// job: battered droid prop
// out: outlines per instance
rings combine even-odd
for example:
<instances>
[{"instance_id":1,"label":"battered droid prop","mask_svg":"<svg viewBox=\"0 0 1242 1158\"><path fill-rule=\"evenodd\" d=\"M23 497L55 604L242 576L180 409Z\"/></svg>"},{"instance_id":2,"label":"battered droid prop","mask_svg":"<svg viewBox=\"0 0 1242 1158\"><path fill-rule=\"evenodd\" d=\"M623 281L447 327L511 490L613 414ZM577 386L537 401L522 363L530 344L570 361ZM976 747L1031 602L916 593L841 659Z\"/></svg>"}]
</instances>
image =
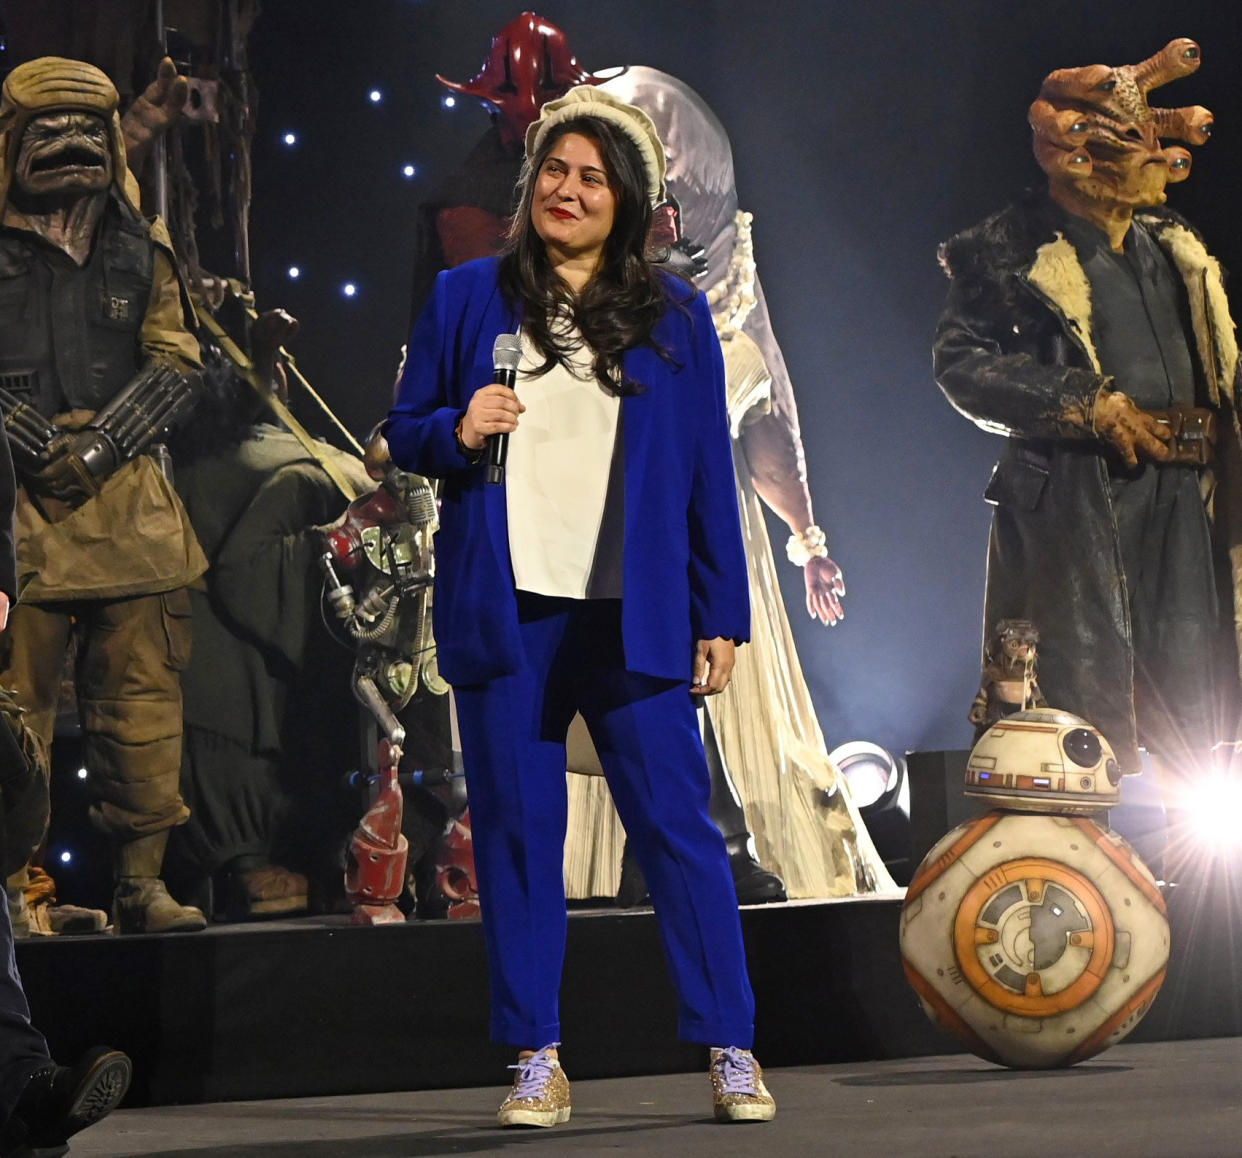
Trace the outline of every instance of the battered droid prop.
<instances>
[{"instance_id":1,"label":"battered droid prop","mask_svg":"<svg viewBox=\"0 0 1242 1158\"><path fill-rule=\"evenodd\" d=\"M976 1054L1001 1065L1038 1068L1071 1065L1125 1038L1147 1011L1163 983L1169 954L1169 928L1164 903L1152 875L1127 843L1088 817L1117 803L1120 771L1111 748L1100 732L1076 716L1048 708L1016 713L991 727L972 751L966 774L966 792L1000 807L951 831L930 851L911 881L902 910L901 949L906 974L930 1018Z\"/></svg>"},{"instance_id":2,"label":"battered droid prop","mask_svg":"<svg viewBox=\"0 0 1242 1158\"><path fill-rule=\"evenodd\" d=\"M393 469L376 491L353 502L339 521L325 532L326 551L322 557L328 600L357 649L352 687L370 717L365 724L367 779L374 800L351 840L346 873L346 891L355 906L355 922L367 924L404 920L395 903L404 888L408 843L401 831L403 806L398 777L406 729L397 717L422 685L439 695L447 691L435 671L428 604L433 576L432 536L438 525L434 497L426 481ZM338 570L354 582L342 584Z\"/></svg>"},{"instance_id":3,"label":"battered droid prop","mask_svg":"<svg viewBox=\"0 0 1242 1158\"><path fill-rule=\"evenodd\" d=\"M434 573L433 536L439 524L434 494L425 479L393 469L373 493L353 501L339 520L325 531L322 564L328 601L358 650L352 679L355 695L370 715L372 725L363 729L373 740L374 763L367 771L374 799L350 841L346 870L346 893L355 907L353 921L359 924L381 924L405 920L396 903L405 886L408 842L402 831L403 801L398 776L406 730L397 717L421 686L438 695L448 691L437 673L429 604Z\"/></svg>"},{"instance_id":4,"label":"battered droid prop","mask_svg":"<svg viewBox=\"0 0 1242 1158\"><path fill-rule=\"evenodd\" d=\"M1046 703L1036 681L1037 651L1039 633L1034 624L1026 620L1001 620L986 648L980 688L972 704L968 718L975 727L975 741L979 739L986 729L1004 717L1031 707L1045 707Z\"/></svg>"}]
</instances>

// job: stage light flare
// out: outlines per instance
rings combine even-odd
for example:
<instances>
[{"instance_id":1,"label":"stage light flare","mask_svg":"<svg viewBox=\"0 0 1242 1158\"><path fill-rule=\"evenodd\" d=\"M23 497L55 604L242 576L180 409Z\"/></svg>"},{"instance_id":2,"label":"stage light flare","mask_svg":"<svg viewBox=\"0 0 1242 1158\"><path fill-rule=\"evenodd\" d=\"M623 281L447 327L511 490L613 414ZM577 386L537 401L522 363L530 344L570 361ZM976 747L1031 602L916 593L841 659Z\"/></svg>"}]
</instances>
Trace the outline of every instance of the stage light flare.
<instances>
[{"instance_id":1,"label":"stage light flare","mask_svg":"<svg viewBox=\"0 0 1242 1158\"><path fill-rule=\"evenodd\" d=\"M455 108L457 102L456 97L450 94L443 97L442 102L443 107L450 109Z\"/></svg>"},{"instance_id":2,"label":"stage light flare","mask_svg":"<svg viewBox=\"0 0 1242 1158\"><path fill-rule=\"evenodd\" d=\"M59 855L59 859L62 864L68 864L72 862L73 858L72 853L68 850L64 850Z\"/></svg>"},{"instance_id":3,"label":"stage light flare","mask_svg":"<svg viewBox=\"0 0 1242 1158\"><path fill-rule=\"evenodd\" d=\"M1242 779L1215 771L1201 781L1186 788L1180 802L1193 836L1200 843L1216 851L1236 850L1242 846Z\"/></svg>"},{"instance_id":4,"label":"stage light flare","mask_svg":"<svg viewBox=\"0 0 1242 1158\"><path fill-rule=\"evenodd\" d=\"M284 134L282 138L283 142L286 146L294 146L297 142L297 136L294 132L290 131Z\"/></svg>"},{"instance_id":5,"label":"stage light flare","mask_svg":"<svg viewBox=\"0 0 1242 1158\"><path fill-rule=\"evenodd\" d=\"M417 172L416 166L412 164L407 164L403 166L402 171L403 175L407 178L412 178L416 176Z\"/></svg>"},{"instance_id":6,"label":"stage light flare","mask_svg":"<svg viewBox=\"0 0 1242 1158\"><path fill-rule=\"evenodd\" d=\"M300 267L293 265L287 269L287 275L291 280L296 280L300 277L301 273Z\"/></svg>"},{"instance_id":7,"label":"stage light flare","mask_svg":"<svg viewBox=\"0 0 1242 1158\"><path fill-rule=\"evenodd\" d=\"M342 288L343 295L347 297L354 297L358 293L356 283L349 282L344 284Z\"/></svg>"},{"instance_id":8,"label":"stage light flare","mask_svg":"<svg viewBox=\"0 0 1242 1158\"><path fill-rule=\"evenodd\" d=\"M76 774L78 779L83 780L88 779L88 771L86 767L80 767Z\"/></svg>"},{"instance_id":9,"label":"stage light flare","mask_svg":"<svg viewBox=\"0 0 1242 1158\"><path fill-rule=\"evenodd\" d=\"M372 104L377 104L383 100L383 95L381 91L377 89L371 89L368 94L368 98Z\"/></svg>"}]
</instances>

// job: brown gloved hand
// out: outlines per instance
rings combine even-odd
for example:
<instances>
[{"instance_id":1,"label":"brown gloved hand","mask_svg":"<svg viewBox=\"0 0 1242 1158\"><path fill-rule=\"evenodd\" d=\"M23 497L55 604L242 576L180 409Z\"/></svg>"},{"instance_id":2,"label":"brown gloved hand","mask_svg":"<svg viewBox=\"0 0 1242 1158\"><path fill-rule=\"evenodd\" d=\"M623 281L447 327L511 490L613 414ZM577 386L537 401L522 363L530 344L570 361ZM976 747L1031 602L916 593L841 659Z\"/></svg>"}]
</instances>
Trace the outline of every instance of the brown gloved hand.
<instances>
[{"instance_id":1,"label":"brown gloved hand","mask_svg":"<svg viewBox=\"0 0 1242 1158\"><path fill-rule=\"evenodd\" d=\"M97 450L100 438L96 431L85 430L62 435L49 444L40 459L40 466L27 477L28 484L37 493L47 495L75 507L80 505L99 493L101 482L87 467L86 458L89 452Z\"/></svg>"},{"instance_id":2,"label":"brown gloved hand","mask_svg":"<svg viewBox=\"0 0 1242 1158\"><path fill-rule=\"evenodd\" d=\"M1103 440L1113 447L1130 467L1138 466L1140 459L1162 462L1170 461L1174 454L1169 444L1173 436L1168 426L1140 409L1123 392L1102 388L1096 397L1092 415L1092 430Z\"/></svg>"},{"instance_id":3,"label":"brown gloved hand","mask_svg":"<svg viewBox=\"0 0 1242 1158\"><path fill-rule=\"evenodd\" d=\"M251 355L257 373L266 381L270 383L274 393L283 400L287 401L287 385L284 375L284 369L278 359L279 350L295 336L300 327L299 321L283 309L272 309L258 315L251 323L249 336Z\"/></svg>"},{"instance_id":4,"label":"brown gloved hand","mask_svg":"<svg viewBox=\"0 0 1242 1158\"><path fill-rule=\"evenodd\" d=\"M167 132L180 116L188 98L189 83L187 78L178 74L174 62L166 56L159 65L156 78L133 102L122 118L122 127L128 166L135 174L141 170L152 144Z\"/></svg>"}]
</instances>

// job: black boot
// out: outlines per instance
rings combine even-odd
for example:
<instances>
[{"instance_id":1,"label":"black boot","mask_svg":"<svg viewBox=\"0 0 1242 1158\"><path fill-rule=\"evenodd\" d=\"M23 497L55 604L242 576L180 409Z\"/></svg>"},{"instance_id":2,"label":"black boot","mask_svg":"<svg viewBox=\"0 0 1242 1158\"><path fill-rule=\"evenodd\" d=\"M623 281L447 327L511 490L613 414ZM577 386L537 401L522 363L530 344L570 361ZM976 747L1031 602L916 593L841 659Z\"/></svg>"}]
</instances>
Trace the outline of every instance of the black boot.
<instances>
[{"instance_id":1,"label":"black boot","mask_svg":"<svg viewBox=\"0 0 1242 1158\"><path fill-rule=\"evenodd\" d=\"M57 1158L68 1152L68 1138L99 1121L117 1107L128 1089L132 1074L131 1061L124 1053L104 1047L96 1047L86 1052L72 1068L50 1063L34 1072L29 1079L9 1119L0 1130L0 1153L6 1158Z\"/></svg>"},{"instance_id":2,"label":"black boot","mask_svg":"<svg viewBox=\"0 0 1242 1158\"><path fill-rule=\"evenodd\" d=\"M642 872L627 840L623 847L621 871L615 902L618 907L631 908L650 903L647 886Z\"/></svg>"},{"instance_id":3,"label":"black boot","mask_svg":"<svg viewBox=\"0 0 1242 1158\"><path fill-rule=\"evenodd\" d=\"M787 900L783 880L760 864L742 805L719 747L711 717L705 707L700 707L700 717L705 753L711 778L710 817L724 836L730 865L739 904L757 904Z\"/></svg>"},{"instance_id":4,"label":"black boot","mask_svg":"<svg viewBox=\"0 0 1242 1158\"><path fill-rule=\"evenodd\" d=\"M704 708L700 708L705 753L711 778L710 817L724 837L731 871L739 905L786 901L787 897L782 879L759 864L752 835L747 824L743 808L719 748L710 716ZM649 902L647 888L642 872L631 852L627 841L623 852L622 867L616 902L619 907L635 907Z\"/></svg>"}]
</instances>

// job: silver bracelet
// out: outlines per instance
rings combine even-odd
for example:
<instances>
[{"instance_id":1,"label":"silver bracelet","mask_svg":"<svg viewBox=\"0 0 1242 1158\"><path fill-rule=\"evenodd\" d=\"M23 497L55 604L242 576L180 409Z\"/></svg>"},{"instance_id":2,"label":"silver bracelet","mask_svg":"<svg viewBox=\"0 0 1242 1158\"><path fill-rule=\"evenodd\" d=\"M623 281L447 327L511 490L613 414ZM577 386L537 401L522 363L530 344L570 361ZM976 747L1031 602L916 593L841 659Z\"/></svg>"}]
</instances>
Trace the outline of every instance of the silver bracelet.
<instances>
[{"instance_id":1,"label":"silver bracelet","mask_svg":"<svg viewBox=\"0 0 1242 1158\"><path fill-rule=\"evenodd\" d=\"M786 545L786 551L789 561L798 567L804 567L813 558L822 558L828 556L825 532L817 525L810 525L801 532L790 536Z\"/></svg>"}]
</instances>

